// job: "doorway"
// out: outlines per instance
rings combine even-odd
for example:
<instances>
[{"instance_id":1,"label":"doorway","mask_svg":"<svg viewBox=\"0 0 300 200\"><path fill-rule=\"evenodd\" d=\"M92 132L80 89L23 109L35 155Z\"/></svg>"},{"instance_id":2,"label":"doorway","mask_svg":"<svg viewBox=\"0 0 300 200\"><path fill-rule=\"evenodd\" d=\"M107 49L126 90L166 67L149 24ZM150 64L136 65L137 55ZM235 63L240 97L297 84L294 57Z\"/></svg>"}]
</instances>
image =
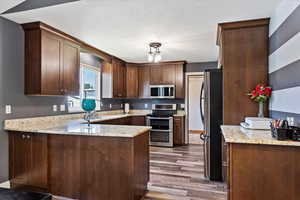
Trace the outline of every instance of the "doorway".
<instances>
[{"instance_id":1,"label":"doorway","mask_svg":"<svg viewBox=\"0 0 300 200\"><path fill-rule=\"evenodd\" d=\"M187 103L186 101L187 109L187 115L188 113L187 120L187 125L188 143L191 144L202 144L202 140L200 139L200 135L204 133L204 126L202 122L201 116L200 101L202 101L201 96L201 87L204 81L204 78L203 73L192 73L187 75Z\"/></svg>"}]
</instances>

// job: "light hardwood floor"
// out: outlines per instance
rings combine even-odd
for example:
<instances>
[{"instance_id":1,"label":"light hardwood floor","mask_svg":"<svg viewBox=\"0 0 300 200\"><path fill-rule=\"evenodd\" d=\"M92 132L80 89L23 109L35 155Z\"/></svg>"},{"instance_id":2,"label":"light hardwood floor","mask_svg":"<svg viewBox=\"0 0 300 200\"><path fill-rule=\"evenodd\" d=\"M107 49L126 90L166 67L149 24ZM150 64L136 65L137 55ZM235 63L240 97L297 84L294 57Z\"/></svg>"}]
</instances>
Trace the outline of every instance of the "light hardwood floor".
<instances>
[{"instance_id":1,"label":"light hardwood floor","mask_svg":"<svg viewBox=\"0 0 300 200\"><path fill-rule=\"evenodd\" d=\"M148 185L148 189L149 191L145 199L159 199L192 200L226 200L226 184L207 181L204 177L203 170L204 169L203 152L202 145L198 144L191 144L186 146L171 148L150 147L150 181Z\"/></svg>"}]
</instances>

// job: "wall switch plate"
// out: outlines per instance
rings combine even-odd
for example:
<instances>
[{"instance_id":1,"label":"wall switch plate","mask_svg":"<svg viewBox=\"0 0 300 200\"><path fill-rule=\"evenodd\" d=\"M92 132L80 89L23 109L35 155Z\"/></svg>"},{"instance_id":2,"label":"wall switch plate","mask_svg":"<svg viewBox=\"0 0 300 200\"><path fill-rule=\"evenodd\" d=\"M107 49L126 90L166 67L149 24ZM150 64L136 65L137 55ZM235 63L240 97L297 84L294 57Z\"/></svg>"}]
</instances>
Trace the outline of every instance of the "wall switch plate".
<instances>
[{"instance_id":1,"label":"wall switch plate","mask_svg":"<svg viewBox=\"0 0 300 200\"><path fill-rule=\"evenodd\" d=\"M146 107L144 108L148 108L148 104L143 105Z\"/></svg>"},{"instance_id":2,"label":"wall switch plate","mask_svg":"<svg viewBox=\"0 0 300 200\"><path fill-rule=\"evenodd\" d=\"M109 104L110 110L112 108L112 104Z\"/></svg>"},{"instance_id":3,"label":"wall switch plate","mask_svg":"<svg viewBox=\"0 0 300 200\"><path fill-rule=\"evenodd\" d=\"M53 105L53 112L57 112L57 105Z\"/></svg>"},{"instance_id":4,"label":"wall switch plate","mask_svg":"<svg viewBox=\"0 0 300 200\"><path fill-rule=\"evenodd\" d=\"M123 108L123 104L121 104L121 108Z\"/></svg>"},{"instance_id":5,"label":"wall switch plate","mask_svg":"<svg viewBox=\"0 0 300 200\"><path fill-rule=\"evenodd\" d=\"M11 105L6 105L5 108L5 113L7 114L11 114L12 112L12 110Z\"/></svg>"},{"instance_id":6,"label":"wall switch plate","mask_svg":"<svg viewBox=\"0 0 300 200\"><path fill-rule=\"evenodd\" d=\"M185 108L185 104L181 104L180 106L182 110L183 109Z\"/></svg>"},{"instance_id":7,"label":"wall switch plate","mask_svg":"<svg viewBox=\"0 0 300 200\"><path fill-rule=\"evenodd\" d=\"M60 105L60 111L65 111L66 109L64 104Z\"/></svg>"}]
</instances>

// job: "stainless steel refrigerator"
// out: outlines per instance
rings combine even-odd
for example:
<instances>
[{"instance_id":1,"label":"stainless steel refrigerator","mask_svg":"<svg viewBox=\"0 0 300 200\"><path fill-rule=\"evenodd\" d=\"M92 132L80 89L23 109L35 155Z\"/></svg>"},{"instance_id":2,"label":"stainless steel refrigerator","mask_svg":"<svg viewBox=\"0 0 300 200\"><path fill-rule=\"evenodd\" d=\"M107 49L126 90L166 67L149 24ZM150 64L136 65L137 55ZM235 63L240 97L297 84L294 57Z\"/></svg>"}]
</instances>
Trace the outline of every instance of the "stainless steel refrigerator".
<instances>
[{"instance_id":1,"label":"stainless steel refrigerator","mask_svg":"<svg viewBox=\"0 0 300 200\"><path fill-rule=\"evenodd\" d=\"M211 69L204 72L204 81L201 90L200 108L201 110L201 118L204 125L204 134L200 136L203 141L204 157L204 173L205 177L213 181L222 181L222 164L221 131L220 127L223 123L223 92L222 69Z\"/></svg>"}]
</instances>

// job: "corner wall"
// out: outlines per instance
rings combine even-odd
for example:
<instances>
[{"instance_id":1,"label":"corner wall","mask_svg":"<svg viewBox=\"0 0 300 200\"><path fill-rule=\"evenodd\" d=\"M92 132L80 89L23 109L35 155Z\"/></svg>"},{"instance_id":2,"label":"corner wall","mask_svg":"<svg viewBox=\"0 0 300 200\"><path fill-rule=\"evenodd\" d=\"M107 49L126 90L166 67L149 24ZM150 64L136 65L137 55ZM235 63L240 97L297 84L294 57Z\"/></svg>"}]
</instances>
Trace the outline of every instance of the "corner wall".
<instances>
[{"instance_id":1,"label":"corner wall","mask_svg":"<svg viewBox=\"0 0 300 200\"><path fill-rule=\"evenodd\" d=\"M299 102L300 96L300 35L300 26L299 22L300 16L300 0L283 0L274 12L271 18L270 31L269 65L269 78L270 84L273 90L272 97L270 103L270 116L273 118L279 118L283 119L287 117L294 117L297 124L300 125L300 106Z\"/></svg>"}]
</instances>

